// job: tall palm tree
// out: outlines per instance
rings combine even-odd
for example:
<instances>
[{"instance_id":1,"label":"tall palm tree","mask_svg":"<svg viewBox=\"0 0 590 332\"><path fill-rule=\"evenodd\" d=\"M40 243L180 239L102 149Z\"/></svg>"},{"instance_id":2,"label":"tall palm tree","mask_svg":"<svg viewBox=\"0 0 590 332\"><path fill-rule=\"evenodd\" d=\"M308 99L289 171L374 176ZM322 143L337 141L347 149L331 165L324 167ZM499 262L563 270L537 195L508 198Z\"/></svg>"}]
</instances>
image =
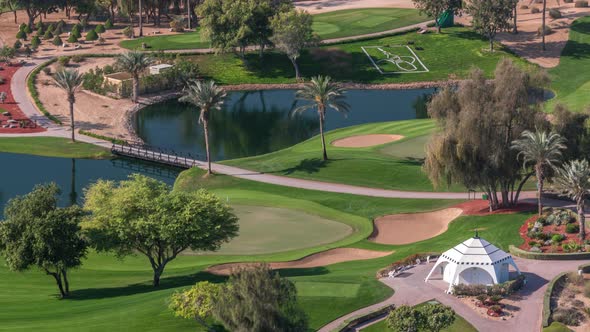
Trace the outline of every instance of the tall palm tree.
<instances>
[{"instance_id":1,"label":"tall palm tree","mask_svg":"<svg viewBox=\"0 0 590 332\"><path fill-rule=\"evenodd\" d=\"M579 160L571 161L563 167L556 169L556 176L554 180L555 187L566 194L576 202L577 212L580 224L579 235L582 240L586 238L585 227L585 209L584 211L585 200L590 190L590 166L587 160Z\"/></svg>"},{"instance_id":2,"label":"tall palm tree","mask_svg":"<svg viewBox=\"0 0 590 332\"><path fill-rule=\"evenodd\" d=\"M330 76L318 76L312 78L309 84L306 84L302 89L297 91L295 99L309 102L293 110L293 114L302 113L308 110L316 110L319 118L319 124L323 153L323 161L328 160L324 135L324 127L326 112L328 108L330 108L345 115L349 112L350 108L349 104L345 102L345 90L332 82Z\"/></svg>"},{"instance_id":3,"label":"tall palm tree","mask_svg":"<svg viewBox=\"0 0 590 332\"><path fill-rule=\"evenodd\" d=\"M145 53L136 51L132 51L119 55L117 59L117 65L124 71L132 75L133 79L133 83L132 102L137 103L139 92L139 75L153 63L153 61L151 57Z\"/></svg>"},{"instance_id":4,"label":"tall palm tree","mask_svg":"<svg viewBox=\"0 0 590 332\"><path fill-rule=\"evenodd\" d=\"M212 174L209 141L209 122L211 110L220 110L224 102L226 95L226 91L220 87L216 85L214 81L192 81L185 89L184 94L178 101L191 103L200 109L199 123L203 125L206 150L206 156L208 164L208 174Z\"/></svg>"},{"instance_id":5,"label":"tall palm tree","mask_svg":"<svg viewBox=\"0 0 590 332\"><path fill-rule=\"evenodd\" d=\"M544 167L552 167L559 162L562 156L562 151L566 148L564 138L558 134L554 133L540 132L532 132L527 130L522 133L521 138L512 142L512 148L519 151L517 158L523 158L523 168L531 164L534 168L537 180L538 198L538 212L541 216L543 206L541 194L542 196L544 181Z\"/></svg>"},{"instance_id":6,"label":"tall palm tree","mask_svg":"<svg viewBox=\"0 0 590 332\"><path fill-rule=\"evenodd\" d=\"M75 132L74 109L74 105L76 100L75 95L79 89L83 82L83 76L76 70L63 69L56 72L53 78L57 86L66 92L69 104L70 118L71 134L71 138L72 142L75 142Z\"/></svg>"}]
</instances>

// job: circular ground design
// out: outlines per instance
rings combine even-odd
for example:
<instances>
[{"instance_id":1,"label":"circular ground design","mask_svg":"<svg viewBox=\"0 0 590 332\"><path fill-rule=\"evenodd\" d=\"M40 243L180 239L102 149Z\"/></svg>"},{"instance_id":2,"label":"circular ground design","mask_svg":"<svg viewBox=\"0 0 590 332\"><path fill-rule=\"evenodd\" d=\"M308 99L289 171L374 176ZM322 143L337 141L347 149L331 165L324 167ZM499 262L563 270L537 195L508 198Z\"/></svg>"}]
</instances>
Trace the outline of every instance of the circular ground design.
<instances>
[{"instance_id":1,"label":"circular ground design","mask_svg":"<svg viewBox=\"0 0 590 332\"><path fill-rule=\"evenodd\" d=\"M405 137L401 135L381 134L370 134L368 135L364 135L352 136L340 139L335 140L331 142L332 145L338 147L345 147L352 148L369 147L379 145L396 141Z\"/></svg>"},{"instance_id":2,"label":"circular ground design","mask_svg":"<svg viewBox=\"0 0 590 332\"><path fill-rule=\"evenodd\" d=\"M213 254L238 255L262 254L280 252L317 246L334 242L346 237L352 233L352 228L345 224L300 211L280 208L257 206L231 205L239 220L239 235L228 243L222 245L221 249Z\"/></svg>"},{"instance_id":3,"label":"circular ground design","mask_svg":"<svg viewBox=\"0 0 590 332\"><path fill-rule=\"evenodd\" d=\"M369 239L371 241L384 244L397 245L413 243L431 238L444 233L448 228L449 223L461 215L462 210L458 208L449 208L447 209L424 213L398 214L385 216L375 219L374 224L374 232Z\"/></svg>"}]
</instances>

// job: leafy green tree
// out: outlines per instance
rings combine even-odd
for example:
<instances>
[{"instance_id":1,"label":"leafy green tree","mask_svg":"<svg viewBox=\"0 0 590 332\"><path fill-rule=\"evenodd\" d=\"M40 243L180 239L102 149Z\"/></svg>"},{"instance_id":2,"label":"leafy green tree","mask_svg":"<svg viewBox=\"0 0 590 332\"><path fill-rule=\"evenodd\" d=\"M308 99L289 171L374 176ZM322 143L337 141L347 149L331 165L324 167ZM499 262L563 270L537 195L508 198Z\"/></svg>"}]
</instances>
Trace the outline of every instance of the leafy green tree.
<instances>
[{"instance_id":1,"label":"leafy green tree","mask_svg":"<svg viewBox=\"0 0 590 332\"><path fill-rule=\"evenodd\" d=\"M209 123L211 112L215 110L219 111L222 107L227 94L222 88L216 85L214 81L194 81L185 88L185 94L178 100L182 102L187 102L192 104L199 108L200 112L199 119L199 123L203 125L208 167L208 174L212 174L211 163L209 140Z\"/></svg>"},{"instance_id":2,"label":"leafy green tree","mask_svg":"<svg viewBox=\"0 0 590 332\"><path fill-rule=\"evenodd\" d=\"M253 268L240 270L231 276L226 287L220 293L213 310L214 315L229 331L242 332L250 331L255 332L269 331L298 332L308 330L308 320L303 310L298 306L296 289L294 284L286 278L281 278L278 273L271 271L267 265L261 265Z\"/></svg>"},{"instance_id":3,"label":"leafy green tree","mask_svg":"<svg viewBox=\"0 0 590 332\"><path fill-rule=\"evenodd\" d=\"M53 78L57 86L66 92L69 105L70 117L71 138L72 142L75 142L75 130L74 109L74 105L76 100L75 95L80 88L84 80L82 75L76 70L63 69L56 72Z\"/></svg>"},{"instance_id":4,"label":"leafy green tree","mask_svg":"<svg viewBox=\"0 0 590 332\"><path fill-rule=\"evenodd\" d=\"M490 81L481 70L473 70L469 77L456 88L444 88L433 97L428 107L429 115L436 120L439 129L427 145L424 169L434 184L460 184L470 189L479 189L488 195L491 210L515 205L518 201L521 189L534 172L524 170L516 157L517 151L511 149L512 141L519 137L523 131L549 127L544 113L538 111L538 104L531 103L532 97L531 92L544 85L545 79L543 75L527 73L509 60L503 59L497 66L494 79Z\"/></svg>"},{"instance_id":5,"label":"leafy green tree","mask_svg":"<svg viewBox=\"0 0 590 332\"><path fill-rule=\"evenodd\" d=\"M30 34L34 31L32 29L31 26L27 25L24 29L25 33Z\"/></svg>"},{"instance_id":6,"label":"leafy green tree","mask_svg":"<svg viewBox=\"0 0 590 332\"><path fill-rule=\"evenodd\" d=\"M59 35L56 35L53 40L53 42L52 40L53 45L58 46L62 46L63 44L63 42Z\"/></svg>"},{"instance_id":7,"label":"leafy green tree","mask_svg":"<svg viewBox=\"0 0 590 332\"><path fill-rule=\"evenodd\" d=\"M88 188L85 195L85 208L92 213L90 220L87 224L88 235L97 251L112 250L117 256L121 257L135 253L139 253L147 257L153 270L153 286L159 286L161 277L167 264L173 260L182 252L188 249L195 251L213 251L219 249L221 245L237 235L238 229L238 220L229 207L214 195L204 190L190 193L172 190L163 182L137 174L130 176L128 180L117 182L100 180Z\"/></svg>"},{"instance_id":8,"label":"leafy green tree","mask_svg":"<svg viewBox=\"0 0 590 332\"><path fill-rule=\"evenodd\" d=\"M70 36L74 36L78 39L82 37L81 32L80 33L81 28L80 25L74 25L71 30Z\"/></svg>"},{"instance_id":9,"label":"leafy green tree","mask_svg":"<svg viewBox=\"0 0 590 332\"><path fill-rule=\"evenodd\" d=\"M428 304L418 307L413 307L405 305L400 306L391 311L386 320L388 327L394 331L403 332L416 332L420 330L435 332L438 332L452 325L455 320L455 313L451 308L440 304Z\"/></svg>"},{"instance_id":10,"label":"leafy green tree","mask_svg":"<svg viewBox=\"0 0 590 332\"><path fill-rule=\"evenodd\" d=\"M438 20L445 11L450 10L454 12L454 13L458 13L461 8L462 4L462 0L412 0L416 8L420 10L420 12L434 18L436 25L438 33L442 32L441 31L441 27L439 24Z\"/></svg>"},{"instance_id":11,"label":"leafy green tree","mask_svg":"<svg viewBox=\"0 0 590 332\"><path fill-rule=\"evenodd\" d=\"M312 46L316 44L318 39L313 32L312 26L313 20L311 15L303 11L293 9L285 12L280 12L271 19L271 27L273 31L273 35L270 39L278 50L286 54L291 61L295 69L296 79L300 79L300 74L297 62L301 52L304 48Z\"/></svg>"},{"instance_id":12,"label":"leafy green tree","mask_svg":"<svg viewBox=\"0 0 590 332\"><path fill-rule=\"evenodd\" d=\"M104 25L100 24L99 24L95 27L94 31L98 34L101 34L105 32L106 30Z\"/></svg>"},{"instance_id":13,"label":"leafy green tree","mask_svg":"<svg viewBox=\"0 0 590 332\"><path fill-rule=\"evenodd\" d=\"M53 34L51 31L48 30L44 33L43 38L44 40L48 40L53 39L54 35Z\"/></svg>"},{"instance_id":14,"label":"leafy green tree","mask_svg":"<svg viewBox=\"0 0 590 332\"><path fill-rule=\"evenodd\" d=\"M552 119L553 131L561 135L566 141L567 149L563 152L564 160L583 159L590 158L590 113L586 112L570 112L567 107L561 104L557 104L552 113Z\"/></svg>"},{"instance_id":15,"label":"leafy green tree","mask_svg":"<svg viewBox=\"0 0 590 332\"><path fill-rule=\"evenodd\" d=\"M513 15L513 10L519 0L471 0L467 6L467 11L472 17L472 23L475 30L484 36L488 38L490 45L490 50L494 52L494 40L497 33L501 31L507 31L510 27L510 21Z\"/></svg>"},{"instance_id":16,"label":"leafy green tree","mask_svg":"<svg viewBox=\"0 0 590 332\"><path fill-rule=\"evenodd\" d=\"M7 46L2 46L0 49L0 61L5 62L7 62L15 56L16 52L15 48Z\"/></svg>"},{"instance_id":17,"label":"leafy green tree","mask_svg":"<svg viewBox=\"0 0 590 332\"><path fill-rule=\"evenodd\" d=\"M300 90L296 94L296 99L307 102L294 110L293 113L301 113L310 110L316 110L319 118L319 124L323 155L323 161L329 160L328 159L324 134L324 127L326 112L329 108L346 115L350 111L350 106L345 100L345 90L332 82L330 76L318 76L312 78L309 84L307 84Z\"/></svg>"},{"instance_id":18,"label":"leafy green tree","mask_svg":"<svg viewBox=\"0 0 590 332\"><path fill-rule=\"evenodd\" d=\"M27 40L27 35L23 30L19 30L16 35L17 40L18 39Z\"/></svg>"},{"instance_id":19,"label":"leafy green tree","mask_svg":"<svg viewBox=\"0 0 590 332\"><path fill-rule=\"evenodd\" d=\"M403 305L396 308L390 312L386 319L387 326L392 330L398 332L417 332L422 325L423 327L423 317L417 309L407 305Z\"/></svg>"},{"instance_id":20,"label":"leafy green tree","mask_svg":"<svg viewBox=\"0 0 590 332\"><path fill-rule=\"evenodd\" d=\"M133 86L132 101L137 104L139 93L139 80L140 74L146 70L153 62L153 60L150 56L145 53L136 51L132 51L125 53L118 56L116 63L122 70L132 75L133 81Z\"/></svg>"},{"instance_id":21,"label":"leafy green tree","mask_svg":"<svg viewBox=\"0 0 590 332\"><path fill-rule=\"evenodd\" d=\"M42 30L42 32L45 28L45 27L42 21L38 21L36 25L35 26L36 30Z\"/></svg>"},{"instance_id":22,"label":"leafy green tree","mask_svg":"<svg viewBox=\"0 0 590 332\"><path fill-rule=\"evenodd\" d=\"M34 49L38 48L41 44L41 41L39 37L38 36L34 36L31 41L31 47Z\"/></svg>"},{"instance_id":23,"label":"leafy green tree","mask_svg":"<svg viewBox=\"0 0 590 332\"><path fill-rule=\"evenodd\" d=\"M423 318L421 321L424 325L424 329L428 331L435 332L439 332L442 330L447 328L453 324L455 320L455 313L450 307L439 304L427 304L422 306L418 309Z\"/></svg>"},{"instance_id":24,"label":"leafy green tree","mask_svg":"<svg viewBox=\"0 0 590 332\"><path fill-rule=\"evenodd\" d=\"M78 42L78 38L73 34L70 34L70 35L67 40L67 42L72 43L76 43Z\"/></svg>"},{"instance_id":25,"label":"leafy green tree","mask_svg":"<svg viewBox=\"0 0 590 332\"><path fill-rule=\"evenodd\" d=\"M18 23L17 22L17 10L19 10L19 0L0 0L0 8L2 8L13 13L14 24ZM27 25L23 23L22 23L21 25ZM24 28L25 27L21 28L24 29Z\"/></svg>"},{"instance_id":26,"label":"leafy green tree","mask_svg":"<svg viewBox=\"0 0 590 332\"><path fill-rule=\"evenodd\" d=\"M68 276L68 270L80 266L87 250L87 244L81 235L80 222L83 216L81 209L76 206L61 208L57 207L59 188L54 184L36 186L29 194L11 199L6 205L4 222L0 222L0 253L5 257L7 266L14 271L23 271L35 266L55 279L62 298L68 297L70 290Z\"/></svg>"},{"instance_id":27,"label":"leafy green tree","mask_svg":"<svg viewBox=\"0 0 590 332\"><path fill-rule=\"evenodd\" d=\"M89 41L94 41L98 39L98 35L94 30L90 30L86 35L86 40Z\"/></svg>"},{"instance_id":28,"label":"leafy green tree","mask_svg":"<svg viewBox=\"0 0 590 332\"><path fill-rule=\"evenodd\" d=\"M205 281L199 283L187 290L174 293L171 297L169 306L176 316L188 319L194 319L209 331L214 332L215 330L205 321L212 316L213 308L219 297L222 290L222 286Z\"/></svg>"},{"instance_id":29,"label":"leafy green tree","mask_svg":"<svg viewBox=\"0 0 590 332\"><path fill-rule=\"evenodd\" d=\"M521 135L520 139L513 141L512 148L518 151L517 158L522 158L524 167L531 165L533 166L537 180L538 202L538 214L541 215L543 207L542 198L544 182L546 175L546 168L551 168L561 161L562 157L562 150L566 149L565 140L559 134L553 133L535 131L535 132L526 130Z\"/></svg>"},{"instance_id":30,"label":"leafy green tree","mask_svg":"<svg viewBox=\"0 0 590 332\"><path fill-rule=\"evenodd\" d=\"M554 178L554 184L557 189L568 196L575 201L577 209L578 219L580 224L579 231L579 236L583 241L586 237L585 226L585 201L590 191L590 166L587 160L584 159L571 161L562 167L556 169L556 175Z\"/></svg>"}]
</instances>

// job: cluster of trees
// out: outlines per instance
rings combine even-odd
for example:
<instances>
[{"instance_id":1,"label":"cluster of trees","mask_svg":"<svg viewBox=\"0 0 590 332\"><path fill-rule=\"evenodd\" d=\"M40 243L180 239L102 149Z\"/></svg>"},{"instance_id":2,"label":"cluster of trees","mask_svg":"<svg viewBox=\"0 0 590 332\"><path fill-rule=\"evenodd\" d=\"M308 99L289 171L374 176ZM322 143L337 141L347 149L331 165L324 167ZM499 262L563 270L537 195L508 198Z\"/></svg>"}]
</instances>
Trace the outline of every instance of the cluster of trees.
<instances>
[{"instance_id":1,"label":"cluster of trees","mask_svg":"<svg viewBox=\"0 0 590 332\"><path fill-rule=\"evenodd\" d=\"M387 325L392 331L408 332L427 331L438 332L452 325L456 319L454 311L449 307L439 304L433 304L429 303L424 305L416 307L405 305L399 306L390 312L386 320Z\"/></svg>"},{"instance_id":2,"label":"cluster of trees","mask_svg":"<svg viewBox=\"0 0 590 332\"><path fill-rule=\"evenodd\" d=\"M238 48L239 54L243 57L248 46L254 45L258 47L261 57L266 47L273 46L287 55L294 65L296 78L300 78L299 68L296 61L303 49L317 43L317 38L312 31L312 17L308 13L296 10L294 6L290 0L205 0L197 9L198 16L202 17L201 24L204 34L211 42L212 47L221 53Z\"/></svg>"},{"instance_id":3,"label":"cluster of trees","mask_svg":"<svg viewBox=\"0 0 590 332\"><path fill-rule=\"evenodd\" d=\"M6 206L3 220L0 224L0 253L6 260L8 267L15 271L21 271L34 267L38 267L55 278L62 298L69 295L68 271L79 266L89 247L99 251L110 251L121 257L133 254L140 254L147 257L153 270L153 286L159 286L161 277L167 264L176 258L178 254L187 249L203 251L217 250L221 245L237 235L238 229L237 217L218 197L204 190L190 193L174 191L162 182L140 175L131 175L128 180L117 182L101 180L87 188L83 209L75 205L65 208L58 207L59 188L54 184L36 186L30 194L11 199Z\"/></svg>"},{"instance_id":4,"label":"cluster of trees","mask_svg":"<svg viewBox=\"0 0 590 332\"><path fill-rule=\"evenodd\" d=\"M208 322L212 319L222 323L227 331L291 331L296 332L308 330L308 319L297 303L297 294L295 286L292 282L285 278L280 277L278 273L274 273L267 265L260 265L252 268L236 270L225 284L221 285L208 282L200 282L191 288L187 290L173 294L170 301L170 307L177 316L196 321L210 331L217 330Z\"/></svg>"}]
</instances>

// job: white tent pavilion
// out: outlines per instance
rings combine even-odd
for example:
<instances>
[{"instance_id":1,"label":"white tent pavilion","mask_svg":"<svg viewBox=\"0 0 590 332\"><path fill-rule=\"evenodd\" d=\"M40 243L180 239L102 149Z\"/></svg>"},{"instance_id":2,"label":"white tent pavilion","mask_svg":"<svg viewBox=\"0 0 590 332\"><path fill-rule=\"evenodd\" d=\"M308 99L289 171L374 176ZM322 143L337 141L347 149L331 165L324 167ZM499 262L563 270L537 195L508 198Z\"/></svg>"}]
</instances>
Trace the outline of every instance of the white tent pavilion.
<instances>
[{"instance_id":1,"label":"white tent pavilion","mask_svg":"<svg viewBox=\"0 0 590 332\"><path fill-rule=\"evenodd\" d=\"M509 280L509 266L512 265L519 275L521 274L511 255L508 254L487 241L479 237L477 231L475 237L469 239L459 244L453 248L443 253L439 258L425 280L426 283L435 271L439 268L445 282L449 283L448 294L452 291L453 286L459 284L476 284L491 285L505 282Z\"/></svg>"}]
</instances>

